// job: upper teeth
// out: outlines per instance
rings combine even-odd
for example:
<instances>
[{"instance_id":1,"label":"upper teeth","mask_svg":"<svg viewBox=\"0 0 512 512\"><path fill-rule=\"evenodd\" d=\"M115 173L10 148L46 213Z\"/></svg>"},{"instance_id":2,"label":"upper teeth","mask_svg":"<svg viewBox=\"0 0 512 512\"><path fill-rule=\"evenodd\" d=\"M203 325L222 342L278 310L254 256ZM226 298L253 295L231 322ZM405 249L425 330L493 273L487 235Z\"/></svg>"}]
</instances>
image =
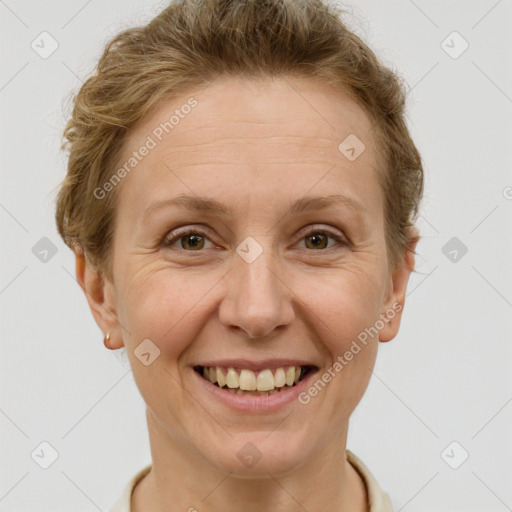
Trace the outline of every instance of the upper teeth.
<instances>
[{"instance_id":1,"label":"upper teeth","mask_svg":"<svg viewBox=\"0 0 512 512\"><path fill-rule=\"evenodd\" d=\"M248 391L268 391L285 386L291 386L298 382L301 374L301 366L278 367L275 370L267 369L257 372L257 376L252 370L244 369L240 370L240 373L232 367L227 368L227 373L226 375L221 367L203 367L203 376L211 382L216 383L221 387L227 386L229 388L233 389L237 388Z\"/></svg>"}]
</instances>

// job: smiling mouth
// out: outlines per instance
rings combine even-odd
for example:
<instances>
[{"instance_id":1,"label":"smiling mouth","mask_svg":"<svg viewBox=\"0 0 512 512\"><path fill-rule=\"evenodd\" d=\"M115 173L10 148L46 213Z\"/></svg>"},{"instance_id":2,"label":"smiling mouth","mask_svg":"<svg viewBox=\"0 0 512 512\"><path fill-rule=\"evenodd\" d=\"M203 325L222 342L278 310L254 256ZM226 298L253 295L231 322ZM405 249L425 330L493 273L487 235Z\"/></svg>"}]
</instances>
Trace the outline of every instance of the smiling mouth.
<instances>
[{"instance_id":1,"label":"smiling mouth","mask_svg":"<svg viewBox=\"0 0 512 512\"><path fill-rule=\"evenodd\" d=\"M199 366L194 366L194 370L205 379L214 385L224 390L238 395L255 396L266 396L285 391L292 388L305 378L307 374L317 367L312 366L288 366L271 369L266 369L256 372L246 369L236 369L232 367L225 368L217 366L213 367Z\"/></svg>"}]
</instances>

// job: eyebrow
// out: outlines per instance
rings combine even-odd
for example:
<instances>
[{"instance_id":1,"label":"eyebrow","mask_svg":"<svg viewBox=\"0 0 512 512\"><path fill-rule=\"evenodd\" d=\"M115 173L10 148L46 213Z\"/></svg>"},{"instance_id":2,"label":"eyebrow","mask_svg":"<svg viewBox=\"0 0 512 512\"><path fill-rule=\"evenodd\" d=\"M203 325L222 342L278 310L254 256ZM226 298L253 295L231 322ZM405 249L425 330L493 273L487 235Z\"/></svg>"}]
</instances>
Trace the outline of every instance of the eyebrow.
<instances>
[{"instance_id":1,"label":"eyebrow","mask_svg":"<svg viewBox=\"0 0 512 512\"><path fill-rule=\"evenodd\" d=\"M175 198L155 201L149 205L143 216L143 223L154 211L173 206L182 207L190 211L210 213L223 217L228 217L231 211L224 205L215 199L204 197L184 195L180 195ZM306 196L296 201L290 205L283 216L292 214L325 209L334 206L341 205L346 207L357 213L363 213L368 210L357 200L348 196L336 194L325 196Z\"/></svg>"}]
</instances>

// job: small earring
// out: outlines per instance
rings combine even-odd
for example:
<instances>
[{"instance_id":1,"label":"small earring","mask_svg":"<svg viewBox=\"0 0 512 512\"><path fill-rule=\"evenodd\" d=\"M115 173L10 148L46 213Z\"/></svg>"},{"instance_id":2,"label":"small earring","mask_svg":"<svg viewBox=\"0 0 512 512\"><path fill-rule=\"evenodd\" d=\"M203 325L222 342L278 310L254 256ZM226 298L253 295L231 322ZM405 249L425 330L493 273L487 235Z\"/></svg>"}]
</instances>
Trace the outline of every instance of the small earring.
<instances>
[{"instance_id":1,"label":"small earring","mask_svg":"<svg viewBox=\"0 0 512 512\"><path fill-rule=\"evenodd\" d=\"M109 349L110 350L112 349L110 345L110 332L108 332L106 336L105 338L104 336L104 342L105 348Z\"/></svg>"}]
</instances>

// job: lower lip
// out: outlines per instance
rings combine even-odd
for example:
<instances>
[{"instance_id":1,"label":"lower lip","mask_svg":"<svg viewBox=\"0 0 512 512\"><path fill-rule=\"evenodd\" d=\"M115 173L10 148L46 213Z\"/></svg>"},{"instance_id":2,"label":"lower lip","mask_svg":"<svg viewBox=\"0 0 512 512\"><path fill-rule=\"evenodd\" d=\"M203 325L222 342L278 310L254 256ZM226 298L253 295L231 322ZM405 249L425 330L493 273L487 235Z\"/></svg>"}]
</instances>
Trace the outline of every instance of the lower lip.
<instances>
[{"instance_id":1,"label":"lower lip","mask_svg":"<svg viewBox=\"0 0 512 512\"><path fill-rule=\"evenodd\" d=\"M285 406L295 401L299 404L298 395L307 388L309 379L319 370L310 370L303 380L299 381L296 385L286 390L266 396L257 396L239 395L225 390L215 385L200 375L192 368L191 370L199 382L199 384L217 400L224 405L239 412L262 413L267 413L276 411Z\"/></svg>"}]
</instances>

